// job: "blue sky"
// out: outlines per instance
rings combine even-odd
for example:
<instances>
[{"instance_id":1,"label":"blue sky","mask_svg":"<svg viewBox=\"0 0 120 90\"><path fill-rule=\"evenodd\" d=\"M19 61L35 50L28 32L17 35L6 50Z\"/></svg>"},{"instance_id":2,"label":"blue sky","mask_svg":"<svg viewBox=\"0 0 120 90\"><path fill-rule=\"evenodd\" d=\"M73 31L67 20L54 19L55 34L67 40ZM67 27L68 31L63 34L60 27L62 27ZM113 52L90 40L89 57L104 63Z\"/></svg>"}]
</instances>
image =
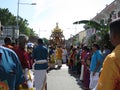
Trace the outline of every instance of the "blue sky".
<instances>
[{"instance_id":1,"label":"blue sky","mask_svg":"<svg viewBox=\"0 0 120 90\"><path fill-rule=\"evenodd\" d=\"M103 9L105 8L107 4L109 4L115 0L20 0L20 3L37 3L37 5L27 5L19 4L19 16L21 16L23 18L28 20L29 26L29 27L33 28L38 35L40 35L40 37L45 37L49 39L50 34L51 36L51 32L55 27L57 22L59 23L59 27L63 30L63 33L66 39L68 39L72 33L72 35L74 35L79 32L83 30L83 25L73 25L73 22L80 20L87 20L91 19L98 13ZM17 4L18 0L0 0L0 8L8 8L10 12L16 16L17 14Z\"/></svg>"}]
</instances>

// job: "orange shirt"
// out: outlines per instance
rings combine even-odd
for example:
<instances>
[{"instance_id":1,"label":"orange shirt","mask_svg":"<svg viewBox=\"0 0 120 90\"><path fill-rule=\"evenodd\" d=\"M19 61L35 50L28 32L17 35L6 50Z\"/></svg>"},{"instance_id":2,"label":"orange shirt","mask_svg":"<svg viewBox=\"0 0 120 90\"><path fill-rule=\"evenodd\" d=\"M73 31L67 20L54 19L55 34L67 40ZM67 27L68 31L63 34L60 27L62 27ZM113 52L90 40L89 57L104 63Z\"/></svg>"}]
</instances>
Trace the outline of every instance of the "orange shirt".
<instances>
[{"instance_id":1,"label":"orange shirt","mask_svg":"<svg viewBox=\"0 0 120 90\"><path fill-rule=\"evenodd\" d=\"M104 61L103 65L103 69L100 75L100 77L98 83L97 90L120 90L120 45L118 45L112 52L112 53L107 56Z\"/></svg>"},{"instance_id":2,"label":"orange shirt","mask_svg":"<svg viewBox=\"0 0 120 90\"><path fill-rule=\"evenodd\" d=\"M9 45L4 45L2 46L6 47L10 49L13 49L13 46Z\"/></svg>"}]
</instances>

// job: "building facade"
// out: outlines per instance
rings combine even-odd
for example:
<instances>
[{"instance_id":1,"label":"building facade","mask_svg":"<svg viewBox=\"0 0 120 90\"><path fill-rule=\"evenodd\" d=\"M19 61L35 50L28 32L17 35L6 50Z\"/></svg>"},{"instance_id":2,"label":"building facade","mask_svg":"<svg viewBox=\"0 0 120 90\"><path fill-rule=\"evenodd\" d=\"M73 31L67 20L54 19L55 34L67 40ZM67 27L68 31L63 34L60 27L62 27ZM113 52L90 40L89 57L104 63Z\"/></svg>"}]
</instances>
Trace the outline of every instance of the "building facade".
<instances>
[{"instance_id":1,"label":"building facade","mask_svg":"<svg viewBox=\"0 0 120 90\"><path fill-rule=\"evenodd\" d=\"M103 22L107 24L111 21L115 19L120 17L120 0L114 0L113 2L108 5L106 5L106 7L100 12L96 14L97 15L90 20L92 20L96 22L100 23L101 20L105 21ZM82 31L75 35L75 36L79 34L80 35L76 37L80 39L76 39L79 41L77 42L83 43L87 43L89 38L93 35L96 34L96 30L94 28L91 28L87 29L83 31Z\"/></svg>"}]
</instances>

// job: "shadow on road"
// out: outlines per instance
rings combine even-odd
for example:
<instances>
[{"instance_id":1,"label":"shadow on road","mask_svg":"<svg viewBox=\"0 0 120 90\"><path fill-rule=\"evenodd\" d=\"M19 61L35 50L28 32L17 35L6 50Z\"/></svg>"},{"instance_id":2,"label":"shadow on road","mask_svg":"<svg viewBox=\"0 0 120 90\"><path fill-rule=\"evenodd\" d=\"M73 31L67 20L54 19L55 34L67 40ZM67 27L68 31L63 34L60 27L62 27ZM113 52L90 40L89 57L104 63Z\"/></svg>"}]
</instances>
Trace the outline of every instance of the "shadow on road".
<instances>
[{"instance_id":1,"label":"shadow on road","mask_svg":"<svg viewBox=\"0 0 120 90\"><path fill-rule=\"evenodd\" d=\"M68 69L68 73L75 78L77 83L80 87L81 88L83 89L83 81L79 81L81 80L78 78L80 78L80 74L76 74L78 73L75 71L71 71L73 70Z\"/></svg>"}]
</instances>

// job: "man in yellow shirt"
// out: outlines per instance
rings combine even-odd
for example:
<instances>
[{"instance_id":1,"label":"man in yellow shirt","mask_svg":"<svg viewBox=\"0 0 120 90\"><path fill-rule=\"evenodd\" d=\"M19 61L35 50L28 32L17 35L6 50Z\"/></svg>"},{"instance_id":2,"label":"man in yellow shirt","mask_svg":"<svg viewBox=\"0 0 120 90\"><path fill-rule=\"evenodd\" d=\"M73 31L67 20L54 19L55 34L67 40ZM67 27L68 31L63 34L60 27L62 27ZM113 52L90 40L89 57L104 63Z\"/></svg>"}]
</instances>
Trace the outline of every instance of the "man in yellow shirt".
<instances>
[{"instance_id":1,"label":"man in yellow shirt","mask_svg":"<svg viewBox=\"0 0 120 90\"><path fill-rule=\"evenodd\" d=\"M58 46L56 49L56 62L58 66L57 68L60 69L62 65L62 55L63 51L61 47L62 46Z\"/></svg>"},{"instance_id":2,"label":"man in yellow shirt","mask_svg":"<svg viewBox=\"0 0 120 90\"><path fill-rule=\"evenodd\" d=\"M97 87L97 90L120 90L120 18L116 20L115 20L110 23L110 40L113 45L114 47L115 45L115 49L111 52L112 53L108 55L105 59L103 64L103 68L101 73L100 76Z\"/></svg>"}]
</instances>

